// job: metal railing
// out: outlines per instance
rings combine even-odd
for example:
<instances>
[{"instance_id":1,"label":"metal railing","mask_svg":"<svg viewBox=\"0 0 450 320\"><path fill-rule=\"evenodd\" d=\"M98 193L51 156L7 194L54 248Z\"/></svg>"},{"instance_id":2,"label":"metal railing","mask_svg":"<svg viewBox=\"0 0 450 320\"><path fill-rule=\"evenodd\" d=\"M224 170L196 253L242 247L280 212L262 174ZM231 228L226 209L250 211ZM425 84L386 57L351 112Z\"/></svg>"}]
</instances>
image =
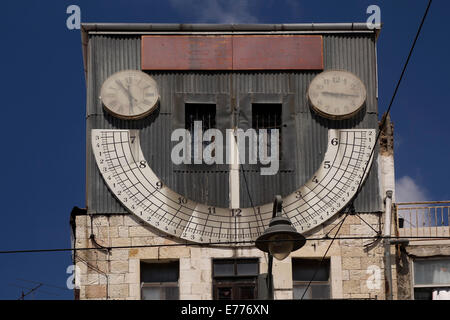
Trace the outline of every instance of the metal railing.
<instances>
[{"instance_id":1,"label":"metal railing","mask_svg":"<svg viewBox=\"0 0 450 320\"><path fill-rule=\"evenodd\" d=\"M418 237L422 236L429 237L446 237L450 236L449 220L450 206L450 201L429 201L425 202L415 202L395 203L393 207L395 213L397 234L400 236L413 236Z\"/></svg>"}]
</instances>

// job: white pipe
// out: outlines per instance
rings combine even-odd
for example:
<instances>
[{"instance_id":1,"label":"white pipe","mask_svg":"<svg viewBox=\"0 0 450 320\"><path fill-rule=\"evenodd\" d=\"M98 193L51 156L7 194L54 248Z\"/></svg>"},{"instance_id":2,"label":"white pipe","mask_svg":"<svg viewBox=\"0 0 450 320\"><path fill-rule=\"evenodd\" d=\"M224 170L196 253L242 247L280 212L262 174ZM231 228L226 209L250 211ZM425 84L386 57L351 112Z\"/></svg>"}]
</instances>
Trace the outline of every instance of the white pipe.
<instances>
[{"instance_id":1,"label":"white pipe","mask_svg":"<svg viewBox=\"0 0 450 320\"><path fill-rule=\"evenodd\" d=\"M384 250L385 248L384 257L385 257L384 261L385 265L384 264L385 276L385 292L386 300L393 300L392 287L392 281L391 258L390 249L391 245L390 243L392 214L391 210L392 206L392 190L386 191L385 208L384 242Z\"/></svg>"}]
</instances>

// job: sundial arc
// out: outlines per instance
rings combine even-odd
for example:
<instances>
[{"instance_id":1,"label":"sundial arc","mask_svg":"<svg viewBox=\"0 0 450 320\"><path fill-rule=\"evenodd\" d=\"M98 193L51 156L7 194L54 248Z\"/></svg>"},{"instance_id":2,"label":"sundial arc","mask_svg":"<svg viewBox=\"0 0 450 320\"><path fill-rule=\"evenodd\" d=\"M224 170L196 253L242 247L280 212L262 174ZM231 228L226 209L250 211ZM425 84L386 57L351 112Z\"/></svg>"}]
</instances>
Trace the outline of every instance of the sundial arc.
<instances>
[{"instance_id":1,"label":"sundial arc","mask_svg":"<svg viewBox=\"0 0 450 320\"><path fill-rule=\"evenodd\" d=\"M168 234L190 241L200 243L243 242L253 242L267 227L272 216L272 203L254 207L235 209L214 207L192 201L170 189L151 169L151 164L146 161L141 150L138 130L93 129L91 133L92 148L98 168L105 182L112 193L128 211L154 227ZM304 233L318 226L332 217L346 206L356 193L361 180L365 179L368 173L364 173L365 166L372 163L372 150L375 144L375 129L329 129L328 134L327 150L319 168L305 184L283 199L283 213L288 217L299 232Z\"/></svg>"}]
</instances>

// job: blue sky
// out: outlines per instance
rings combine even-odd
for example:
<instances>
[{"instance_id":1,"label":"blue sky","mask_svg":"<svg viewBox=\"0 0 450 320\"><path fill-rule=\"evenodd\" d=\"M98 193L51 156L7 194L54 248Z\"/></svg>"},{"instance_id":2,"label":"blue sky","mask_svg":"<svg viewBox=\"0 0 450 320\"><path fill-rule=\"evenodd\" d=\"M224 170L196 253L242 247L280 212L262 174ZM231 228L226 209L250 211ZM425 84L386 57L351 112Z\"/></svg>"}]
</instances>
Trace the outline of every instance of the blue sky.
<instances>
[{"instance_id":1,"label":"blue sky","mask_svg":"<svg viewBox=\"0 0 450 320\"><path fill-rule=\"evenodd\" d=\"M371 4L380 5L383 27L378 43L379 99L380 114L386 110L426 5L426 0L365 1L361 0L321 1L270 0L222 1L173 0L165 1L123 0L65 1L61 0L23 1L2 1L0 12L0 24L2 32L2 44L0 52L2 124L4 134L0 196L2 203L0 234L0 250L55 248L70 247L69 214L73 206L85 207L85 86L83 70L80 31L66 29L66 8L73 3L81 7L81 22L224 23L278 23L365 22L367 18L366 9ZM450 113L450 66L449 57L450 45L446 22L450 9L450 1L435 0L433 4L392 110L392 118L395 123L395 154L398 195L403 200L450 200L448 184L450 177L449 119ZM65 270L71 263L70 253L0 254L0 299L18 299L22 290L16 286L33 287L34 283L21 280L42 282L64 288L68 275ZM35 299L72 299L72 291L45 286L36 291Z\"/></svg>"}]
</instances>

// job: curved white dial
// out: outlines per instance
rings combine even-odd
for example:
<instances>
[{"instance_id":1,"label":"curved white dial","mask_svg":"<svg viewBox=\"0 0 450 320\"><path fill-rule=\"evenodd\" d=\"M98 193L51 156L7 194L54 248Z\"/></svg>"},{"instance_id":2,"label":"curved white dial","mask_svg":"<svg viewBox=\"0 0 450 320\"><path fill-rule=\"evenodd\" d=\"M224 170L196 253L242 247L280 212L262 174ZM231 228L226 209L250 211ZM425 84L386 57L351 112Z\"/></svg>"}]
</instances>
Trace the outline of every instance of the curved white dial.
<instances>
[{"instance_id":1,"label":"curved white dial","mask_svg":"<svg viewBox=\"0 0 450 320\"><path fill-rule=\"evenodd\" d=\"M143 156L139 141L139 130L119 130L93 129L91 133L92 147L98 167L108 187L122 204L132 213L153 226L167 233L193 242L208 243L243 241L253 241L266 229L272 216L273 203L269 203L255 208L233 209L213 207L194 202L171 190L156 176ZM355 194L363 175L366 164L372 161L370 157L375 143L375 129L348 129L332 130L328 133L328 148L321 166L310 180L293 193L283 199L283 211L299 232L303 233L321 224L345 207Z\"/></svg>"}]
</instances>

